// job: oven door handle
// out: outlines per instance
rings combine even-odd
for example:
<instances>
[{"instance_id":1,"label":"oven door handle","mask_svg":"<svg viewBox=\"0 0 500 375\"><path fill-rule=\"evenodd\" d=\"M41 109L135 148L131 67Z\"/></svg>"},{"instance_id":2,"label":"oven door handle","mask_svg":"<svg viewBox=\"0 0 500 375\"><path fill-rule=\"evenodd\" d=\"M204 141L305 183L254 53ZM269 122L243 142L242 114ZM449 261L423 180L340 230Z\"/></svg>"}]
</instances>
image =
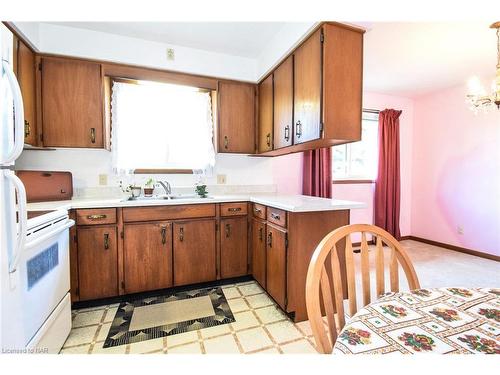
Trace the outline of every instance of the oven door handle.
<instances>
[{"instance_id":1,"label":"oven door handle","mask_svg":"<svg viewBox=\"0 0 500 375\"><path fill-rule=\"evenodd\" d=\"M65 230L70 228L71 227L75 224L74 220L70 219L68 219L68 221L62 226L57 227L56 229L50 232L43 235L32 241L27 243L24 248L25 250L29 250L37 246L42 243L48 239L57 235Z\"/></svg>"},{"instance_id":2,"label":"oven door handle","mask_svg":"<svg viewBox=\"0 0 500 375\"><path fill-rule=\"evenodd\" d=\"M26 197L26 193L25 188L21 180L16 176L14 172L10 170L6 170L5 175L10 181L14 187L17 192L18 209L17 213L18 217L19 226L15 248L13 249L11 261L9 263L9 273L14 273L16 270L21 252L24 246L27 233L27 220Z\"/></svg>"},{"instance_id":3,"label":"oven door handle","mask_svg":"<svg viewBox=\"0 0 500 375\"><path fill-rule=\"evenodd\" d=\"M13 146L9 153L4 156L4 160L0 160L1 164L8 164L14 162L19 156L23 150L24 144L24 109L21 91L19 84L10 65L7 61L2 60L2 67L5 72L13 96L14 112L14 141Z\"/></svg>"}]
</instances>

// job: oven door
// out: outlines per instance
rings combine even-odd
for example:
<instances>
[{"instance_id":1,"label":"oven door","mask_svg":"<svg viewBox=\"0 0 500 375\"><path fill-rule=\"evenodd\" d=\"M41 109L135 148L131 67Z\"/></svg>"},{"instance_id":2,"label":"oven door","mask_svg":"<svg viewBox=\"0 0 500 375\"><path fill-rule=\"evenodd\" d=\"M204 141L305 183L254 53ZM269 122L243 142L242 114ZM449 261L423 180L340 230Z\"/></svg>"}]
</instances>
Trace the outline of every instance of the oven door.
<instances>
[{"instance_id":1,"label":"oven door","mask_svg":"<svg viewBox=\"0 0 500 375\"><path fill-rule=\"evenodd\" d=\"M30 340L34 337L68 293L70 288L69 259L69 229L75 222L66 218L63 220L31 232L28 236L24 249L21 254L18 269L17 287L20 299L21 314L23 321L23 344L26 346ZM67 319L71 319L70 312Z\"/></svg>"}]
</instances>

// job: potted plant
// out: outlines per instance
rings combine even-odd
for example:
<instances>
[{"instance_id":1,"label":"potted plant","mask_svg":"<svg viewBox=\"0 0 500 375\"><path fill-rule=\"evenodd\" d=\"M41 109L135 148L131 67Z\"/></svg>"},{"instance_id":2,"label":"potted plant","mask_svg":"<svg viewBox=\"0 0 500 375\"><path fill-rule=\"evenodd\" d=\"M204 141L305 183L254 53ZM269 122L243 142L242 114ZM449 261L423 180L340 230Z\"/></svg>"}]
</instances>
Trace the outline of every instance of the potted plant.
<instances>
[{"instance_id":1,"label":"potted plant","mask_svg":"<svg viewBox=\"0 0 500 375\"><path fill-rule=\"evenodd\" d=\"M208 193L206 189L208 187L204 184L197 184L195 188L196 192L200 198L206 198Z\"/></svg>"},{"instance_id":2,"label":"potted plant","mask_svg":"<svg viewBox=\"0 0 500 375\"><path fill-rule=\"evenodd\" d=\"M145 197L151 197L153 194L155 181L153 178L149 178L146 182L144 188L143 187Z\"/></svg>"}]
</instances>

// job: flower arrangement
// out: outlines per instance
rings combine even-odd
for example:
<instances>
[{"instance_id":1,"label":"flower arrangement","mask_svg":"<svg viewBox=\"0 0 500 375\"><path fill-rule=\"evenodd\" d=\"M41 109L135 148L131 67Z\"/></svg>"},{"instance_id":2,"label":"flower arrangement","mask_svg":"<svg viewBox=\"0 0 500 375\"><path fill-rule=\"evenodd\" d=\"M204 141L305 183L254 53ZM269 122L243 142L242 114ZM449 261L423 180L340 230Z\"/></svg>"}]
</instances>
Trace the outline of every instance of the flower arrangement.
<instances>
[{"instance_id":1,"label":"flower arrangement","mask_svg":"<svg viewBox=\"0 0 500 375\"><path fill-rule=\"evenodd\" d=\"M407 312L405 308L396 306L389 304L390 305L385 305L381 306L382 311L394 317L398 318L407 316Z\"/></svg>"},{"instance_id":2,"label":"flower arrangement","mask_svg":"<svg viewBox=\"0 0 500 375\"><path fill-rule=\"evenodd\" d=\"M342 340L347 342L351 345L366 345L371 343L370 336L371 336L370 332L360 329L349 327L338 337Z\"/></svg>"},{"instance_id":3,"label":"flower arrangement","mask_svg":"<svg viewBox=\"0 0 500 375\"><path fill-rule=\"evenodd\" d=\"M409 346L414 350L418 352L428 351L432 351L435 346L434 340L430 337L426 335L422 334L404 332L401 336L398 336L398 339L402 341L405 346Z\"/></svg>"}]
</instances>

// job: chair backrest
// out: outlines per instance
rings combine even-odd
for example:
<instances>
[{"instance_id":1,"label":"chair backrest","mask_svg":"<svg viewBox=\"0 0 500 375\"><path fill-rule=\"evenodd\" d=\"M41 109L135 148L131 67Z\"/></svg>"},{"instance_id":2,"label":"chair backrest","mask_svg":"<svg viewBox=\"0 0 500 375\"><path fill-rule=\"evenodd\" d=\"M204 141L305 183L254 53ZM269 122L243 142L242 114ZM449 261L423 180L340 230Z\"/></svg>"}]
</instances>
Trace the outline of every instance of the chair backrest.
<instances>
[{"instance_id":1,"label":"chair backrest","mask_svg":"<svg viewBox=\"0 0 500 375\"><path fill-rule=\"evenodd\" d=\"M385 293L384 251L390 251L389 265L390 291L399 292L399 277L398 264L400 264L406 276L410 289L419 289L420 285L412 263L404 250L396 239L386 231L376 226L364 224L354 224L341 227L331 232L323 238L312 255L308 270L306 284L306 302L308 316L315 339L317 348L320 353L331 353L337 337L337 329L341 330L345 324L343 300L346 291L348 295L349 311L351 316L357 312L355 266L351 233L361 233L360 263L361 273L361 283L363 291L363 307L371 302L369 248L367 240L367 234L371 234L376 246L371 253L375 255L376 290L378 296ZM345 259L345 269L347 290L345 290L341 274L341 259ZM324 329L323 310L326 314L328 330ZM335 313L337 313L338 328L335 320Z\"/></svg>"}]
</instances>

